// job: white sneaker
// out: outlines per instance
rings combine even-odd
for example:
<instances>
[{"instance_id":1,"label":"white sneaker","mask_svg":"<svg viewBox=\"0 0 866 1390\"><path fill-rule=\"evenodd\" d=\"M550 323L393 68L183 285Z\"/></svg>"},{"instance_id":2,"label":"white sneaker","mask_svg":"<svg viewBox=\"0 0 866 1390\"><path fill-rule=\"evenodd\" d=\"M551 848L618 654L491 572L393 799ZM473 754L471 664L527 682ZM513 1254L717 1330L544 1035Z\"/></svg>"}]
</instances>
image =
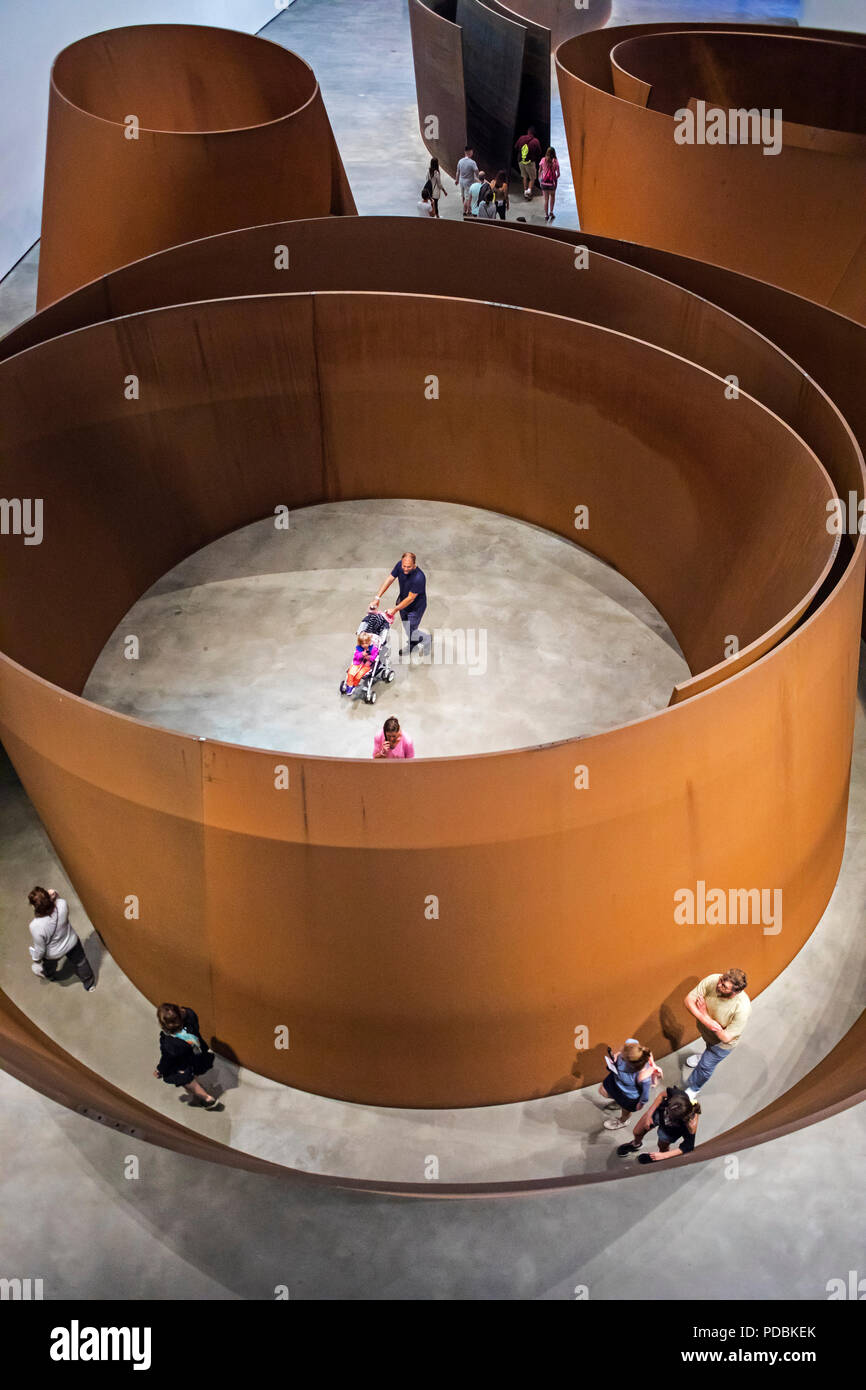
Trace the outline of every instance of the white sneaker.
<instances>
[{"instance_id":1,"label":"white sneaker","mask_svg":"<svg viewBox=\"0 0 866 1390\"><path fill-rule=\"evenodd\" d=\"M693 1069L698 1065L700 1059L698 1054L692 1054L686 1058L686 1066Z\"/></svg>"},{"instance_id":2,"label":"white sneaker","mask_svg":"<svg viewBox=\"0 0 866 1390\"><path fill-rule=\"evenodd\" d=\"M690 1101L694 1102L698 1096L698 1091L690 1088L686 1088L686 1093Z\"/></svg>"},{"instance_id":3,"label":"white sneaker","mask_svg":"<svg viewBox=\"0 0 866 1390\"><path fill-rule=\"evenodd\" d=\"M604 1128L608 1130L615 1130L627 1127L629 1122L618 1119L612 1119L604 1120Z\"/></svg>"}]
</instances>

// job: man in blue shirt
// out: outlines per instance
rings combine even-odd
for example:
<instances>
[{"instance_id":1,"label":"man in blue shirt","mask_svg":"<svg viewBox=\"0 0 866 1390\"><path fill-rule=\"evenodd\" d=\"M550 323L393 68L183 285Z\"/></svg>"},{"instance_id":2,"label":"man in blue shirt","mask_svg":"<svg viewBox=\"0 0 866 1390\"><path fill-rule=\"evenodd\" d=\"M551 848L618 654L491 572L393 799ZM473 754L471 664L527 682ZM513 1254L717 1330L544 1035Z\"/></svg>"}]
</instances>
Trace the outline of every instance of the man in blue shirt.
<instances>
[{"instance_id":1,"label":"man in blue shirt","mask_svg":"<svg viewBox=\"0 0 866 1390\"><path fill-rule=\"evenodd\" d=\"M426 575L416 564L416 554L406 551L383 583L371 604L371 609L377 609L382 596L396 579L398 583L399 595L398 602L392 610L387 610L389 617L400 612L401 620L408 635L408 646L401 649L401 655L406 654L422 644L423 636L418 626L427 606L426 591Z\"/></svg>"}]
</instances>

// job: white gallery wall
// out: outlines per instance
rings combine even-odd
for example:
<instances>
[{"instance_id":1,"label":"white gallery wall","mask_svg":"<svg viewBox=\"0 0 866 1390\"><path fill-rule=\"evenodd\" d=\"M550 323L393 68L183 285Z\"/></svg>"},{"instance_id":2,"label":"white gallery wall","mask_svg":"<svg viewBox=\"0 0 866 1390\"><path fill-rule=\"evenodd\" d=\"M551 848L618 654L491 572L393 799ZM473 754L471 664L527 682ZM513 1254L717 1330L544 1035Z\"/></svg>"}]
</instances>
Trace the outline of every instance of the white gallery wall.
<instances>
[{"instance_id":1,"label":"white gallery wall","mask_svg":"<svg viewBox=\"0 0 866 1390\"><path fill-rule=\"evenodd\" d=\"M820 27L855 32L866 32L866 0L801 0L799 22L803 27Z\"/></svg>"},{"instance_id":2,"label":"white gallery wall","mask_svg":"<svg viewBox=\"0 0 866 1390\"><path fill-rule=\"evenodd\" d=\"M279 0L0 0L0 279L39 237L50 68L56 55L69 44L89 34L116 27L159 22L207 24L255 33L286 6Z\"/></svg>"}]
</instances>

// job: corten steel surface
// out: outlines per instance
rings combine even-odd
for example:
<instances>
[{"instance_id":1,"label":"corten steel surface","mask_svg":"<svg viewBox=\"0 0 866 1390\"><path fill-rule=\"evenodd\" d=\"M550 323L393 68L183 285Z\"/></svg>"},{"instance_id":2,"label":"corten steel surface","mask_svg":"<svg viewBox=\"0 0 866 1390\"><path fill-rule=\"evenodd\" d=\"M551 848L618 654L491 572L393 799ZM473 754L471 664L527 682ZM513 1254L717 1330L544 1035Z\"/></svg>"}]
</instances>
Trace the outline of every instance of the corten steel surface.
<instances>
[{"instance_id":1,"label":"corten steel surface","mask_svg":"<svg viewBox=\"0 0 866 1390\"><path fill-rule=\"evenodd\" d=\"M151 997L178 990L199 1003L207 1025L253 1067L274 1075L271 1024L294 1025L290 1080L320 1091L401 1104L475 1103L553 1090L568 1079L575 1022L587 1022L594 1038L642 1029L661 1051L659 1008L693 978L694 935L672 925L672 891L696 882L783 887L786 925L778 937L740 928L737 954L760 989L795 952L818 918L835 881L843 839L862 577L862 542L832 592L793 633L736 677L649 719L600 737L489 757L420 761L381 784L382 766L289 755L290 792L273 791L275 755L172 735L91 707L4 661L1 691L3 737L89 911L123 967ZM504 411L519 449L499 477L465 477L462 436L429 458L413 448L409 492L508 510L569 535L572 505L588 498L601 523L589 542L666 601L670 567L707 602L699 565L731 552L716 600L767 603L753 630L787 612L776 559L808 590L804 547L779 540L791 524L823 549L825 486L813 460L791 432L747 397L725 403L722 381L668 353L560 318L439 300L431 317L429 305L397 296L304 296L182 307L91 327L6 361L0 379L19 407L7 430L9 475L44 481L68 532L89 527L70 596L77 641L54 650L50 599L32 598L30 634L5 611L6 651L77 689L106 634L144 586L187 551L280 503L404 493L392 438L424 436L423 378L437 360L446 398ZM342 930L341 893L373 877L390 849L415 849L388 922L373 933ZM266 920L240 961L235 930L264 881L290 902L303 880L305 913L272 933ZM106 385L128 362L160 362L160 379L127 411ZM535 256L564 250L499 231L504 251L524 257L524 280L537 282ZM50 583L22 547L11 560L5 593ZM120 904L156 857L141 921L131 933ZM118 586L90 605L89 567L99 549ZM425 223L394 224L405 241L404 267L430 245ZM442 892L435 934L409 931L427 892ZM176 884L201 884L201 897L177 934ZM496 230L455 228L482 264ZM124 488L139 525L132 540L117 534L116 512ZM837 429L835 472L860 468L853 441ZM652 979L629 968L649 930L656 944ZM682 614L694 668L711 642ZM539 389L531 411L511 404L530 369ZM727 929L704 928L707 954L730 948ZM574 792L574 763L590 766L592 793ZM86 454L92 488L84 504L74 478ZM731 483L726 512L718 514L719 473ZM196 496L201 457L209 463L207 496ZM46 421L44 381L52 381L54 417ZM530 903L523 859L535 864ZM109 455L128 462L106 478ZM598 1055L581 1058L592 1076Z\"/></svg>"},{"instance_id":2,"label":"corten steel surface","mask_svg":"<svg viewBox=\"0 0 866 1390\"><path fill-rule=\"evenodd\" d=\"M420 129L426 147L452 177L467 144L474 148L477 162L491 176L503 168L509 171L516 162L514 142L532 124L543 143L549 139L551 31L532 19L525 19L500 0L408 0ZM438 121L438 134L431 133L430 117Z\"/></svg>"},{"instance_id":3,"label":"corten steel surface","mask_svg":"<svg viewBox=\"0 0 866 1390\"><path fill-rule=\"evenodd\" d=\"M425 146L431 155L439 159L441 168L453 178L467 142L466 96L464 76L461 31L453 21L455 0L409 0L409 15L420 129ZM432 117L437 123L438 134L434 136L428 123Z\"/></svg>"},{"instance_id":4,"label":"corten steel surface","mask_svg":"<svg viewBox=\"0 0 866 1390\"><path fill-rule=\"evenodd\" d=\"M462 32L463 64L466 95L467 143L474 147L476 162L492 178L501 168L510 171L514 158L514 144L518 134L517 125L524 65L524 46L526 30L523 25L498 13L480 0L457 0L455 20Z\"/></svg>"},{"instance_id":5,"label":"corten steel surface","mask_svg":"<svg viewBox=\"0 0 866 1390\"><path fill-rule=\"evenodd\" d=\"M658 247L737 270L806 296L866 323L866 37L802 28L795 35L762 25L660 25L626 27L581 35L557 49L557 71L581 225L596 233ZM674 113L700 101L712 108L781 111L781 150L768 155L759 144L677 144Z\"/></svg>"},{"instance_id":6,"label":"corten steel surface","mask_svg":"<svg viewBox=\"0 0 866 1390\"><path fill-rule=\"evenodd\" d=\"M38 294L40 308L104 272L171 245L259 221L356 212L315 75L302 59L275 44L237 32L201 26L157 25L117 29L87 37L65 49L56 59L51 76ZM137 138L128 138L131 116L138 122Z\"/></svg>"},{"instance_id":7,"label":"corten steel surface","mask_svg":"<svg viewBox=\"0 0 866 1390\"><path fill-rule=\"evenodd\" d=\"M358 1191L433 1198L529 1195L647 1175L647 1170L631 1163L613 1171L506 1182L415 1184L356 1179L312 1173L271 1163L216 1141L179 1124L124 1093L76 1059L45 1034L0 989L0 1057L4 1069L19 1080L73 1110L135 1138L190 1156L243 1170L321 1186L333 1186ZM862 1015L845 1037L822 1062L790 1090L748 1120L706 1142L678 1160L676 1165L701 1163L782 1136L866 1100L866 1015Z\"/></svg>"},{"instance_id":8,"label":"corten steel surface","mask_svg":"<svg viewBox=\"0 0 866 1390\"><path fill-rule=\"evenodd\" d=\"M552 43L550 30L542 25L517 15L513 9L497 0L484 0L490 9L510 20L518 19L524 30L524 54L516 123L516 138L520 137L530 126L534 126L542 148L546 149L550 140L551 62ZM515 156L512 148L504 167L508 170L513 166Z\"/></svg>"}]
</instances>

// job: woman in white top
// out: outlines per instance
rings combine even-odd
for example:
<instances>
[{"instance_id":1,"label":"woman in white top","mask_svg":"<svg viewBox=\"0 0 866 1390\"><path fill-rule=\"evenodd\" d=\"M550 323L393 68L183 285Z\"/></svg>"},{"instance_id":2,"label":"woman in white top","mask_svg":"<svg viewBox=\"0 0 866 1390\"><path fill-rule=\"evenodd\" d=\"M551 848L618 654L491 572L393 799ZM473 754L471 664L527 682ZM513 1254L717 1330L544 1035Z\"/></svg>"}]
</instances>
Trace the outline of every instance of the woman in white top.
<instances>
[{"instance_id":1,"label":"woman in white top","mask_svg":"<svg viewBox=\"0 0 866 1390\"><path fill-rule=\"evenodd\" d=\"M57 896L57 892L37 886L27 896L35 915L29 925L32 939L30 954L33 962L32 969L36 975L49 980L54 977L59 960L65 956L74 969L88 993L96 988L94 975L78 937L69 921L67 901Z\"/></svg>"},{"instance_id":2,"label":"woman in white top","mask_svg":"<svg viewBox=\"0 0 866 1390\"><path fill-rule=\"evenodd\" d=\"M432 157L430 163L428 173L428 178L431 184L432 190L432 201L434 209L434 216L439 218L439 199L441 195L448 196L447 191L442 185L441 174L438 158Z\"/></svg>"}]
</instances>

